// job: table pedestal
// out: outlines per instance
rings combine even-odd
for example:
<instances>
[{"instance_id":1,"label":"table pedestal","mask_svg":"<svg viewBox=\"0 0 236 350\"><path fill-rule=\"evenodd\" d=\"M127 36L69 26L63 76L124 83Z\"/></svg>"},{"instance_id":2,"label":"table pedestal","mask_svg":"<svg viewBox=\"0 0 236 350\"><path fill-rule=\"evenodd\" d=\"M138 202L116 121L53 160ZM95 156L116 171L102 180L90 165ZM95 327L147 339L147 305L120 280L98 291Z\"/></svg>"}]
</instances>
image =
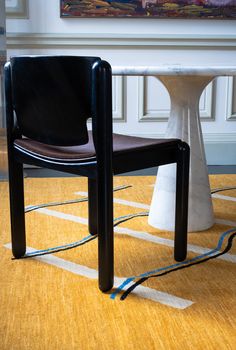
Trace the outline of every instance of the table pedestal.
<instances>
[{"instance_id":1,"label":"table pedestal","mask_svg":"<svg viewBox=\"0 0 236 350\"><path fill-rule=\"evenodd\" d=\"M163 76L158 78L165 86L170 94L171 104L171 109L170 116L166 133L166 138L178 138L188 143L190 147L190 171L188 231L199 231L209 229L214 223L214 219L207 168L199 114L199 100L202 92L206 86L214 77L210 76ZM156 184L154 189L148 221L150 225L160 229L174 231L175 223L175 198L176 176L176 165L172 164L159 167Z\"/></svg>"}]
</instances>

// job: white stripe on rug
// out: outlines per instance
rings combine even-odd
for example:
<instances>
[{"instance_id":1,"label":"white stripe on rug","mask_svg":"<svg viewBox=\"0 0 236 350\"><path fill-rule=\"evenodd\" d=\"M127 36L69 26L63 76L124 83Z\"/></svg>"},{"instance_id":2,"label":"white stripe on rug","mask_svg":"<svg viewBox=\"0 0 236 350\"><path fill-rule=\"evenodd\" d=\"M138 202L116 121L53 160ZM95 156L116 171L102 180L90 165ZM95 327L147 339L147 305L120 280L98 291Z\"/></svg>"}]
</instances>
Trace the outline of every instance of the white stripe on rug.
<instances>
[{"instance_id":1,"label":"white stripe on rug","mask_svg":"<svg viewBox=\"0 0 236 350\"><path fill-rule=\"evenodd\" d=\"M115 203L124 205L138 208L145 209L149 210L150 209L150 205L133 201L124 200L124 199L115 198L113 199L114 203ZM87 197L88 196L88 192L80 191L79 192L75 192L75 194L76 194Z\"/></svg>"},{"instance_id":2,"label":"white stripe on rug","mask_svg":"<svg viewBox=\"0 0 236 350\"><path fill-rule=\"evenodd\" d=\"M184 309L192 305L193 303L192 301L175 296L168 293L158 291L152 288L142 286L138 286L133 293L140 297L154 301L175 308L180 309ZM75 274L81 276L92 279L98 279L98 274L97 270L72 262L66 260L55 256L51 254L43 256L33 257L31 258L57 267ZM126 278L115 277L114 282L114 286L117 287L121 285L126 279ZM27 246L27 252L35 252L36 249ZM6 248L11 249L11 243L9 243L4 245ZM123 289L125 290L130 286L128 285Z\"/></svg>"},{"instance_id":3,"label":"white stripe on rug","mask_svg":"<svg viewBox=\"0 0 236 350\"><path fill-rule=\"evenodd\" d=\"M163 245L171 247L174 247L174 240L158 237L145 232L136 231L126 228L115 227L114 230L117 233L123 234L127 234L135 238L143 239L144 240ZM187 244L187 250L201 255L202 254L208 253L212 248L207 248L191 244ZM226 254L223 255L216 258L221 260L228 261L234 263L236 263L236 255L226 253Z\"/></svg>"},{"instance_id":4,"label":"white stripe on rug","mask_svg":"<svg viewBox=\"0 0 236 350\"><path fill-rule=\"evenodd\" d=\"M133 201L123 200L125 199L114 198L114 202L120 204L128 206L140 208L145 209L150 209L150 205L149 205L142 203ZM236 201L236 198L234 197L227 196L216 193L213 193L212 196L214 198L230 201ZM79 191L74 193L83 196L88 196L88 192L83 191ZM152 186L154 186L153 184Z\"/></svg>"},{"instance_id":5,"label":"white stripe on rug","mask_svg":"<svg viewBox=\"0 0 236 350\"><path fill-rule=\"evenodd\" d=\"M216 218L215 221L215 223L229 226L232 226L236 228L236 221L232 221L223 219Z\"/></svg>"},{"instance_id":6,"label":"white stripe on rug","mask_svg":"<svg viewBox=\"0 0 236 350\"><path fill-rule=\"evenodd\" d=\"M234 197L227 196L215 193L211 195L213 196L211 197L215 198L229 201L235 201L236 203L236 198Z\"/></svg>"},{"instance_id":7,"label":"white stripe on rug","mask_svg":"<svg viewBox=\"0 0 236 350\"><path fill-rule=\"evenodd\" d=\"M114 232L121 234L125 234L133 237L139 239L171 247L175 246L173 240L159 237L146 232L138 231L127 228L119 227L115 227ZM45 208L41 208L36 210L37 212L69 221L76 222L81 224L88 225L88 219L80 217L74 215L61 212ZM191 244L188 244L188 251L190 251L199 254L203 254L208 252L212 248L207 248ZM231 262L236 264L236 255L230 254L227 253L217 258L222 260ZM236 226L236 223L231 222L231 224L221 219L219 223L231 226Z\"/></svg>"}]
</instances>

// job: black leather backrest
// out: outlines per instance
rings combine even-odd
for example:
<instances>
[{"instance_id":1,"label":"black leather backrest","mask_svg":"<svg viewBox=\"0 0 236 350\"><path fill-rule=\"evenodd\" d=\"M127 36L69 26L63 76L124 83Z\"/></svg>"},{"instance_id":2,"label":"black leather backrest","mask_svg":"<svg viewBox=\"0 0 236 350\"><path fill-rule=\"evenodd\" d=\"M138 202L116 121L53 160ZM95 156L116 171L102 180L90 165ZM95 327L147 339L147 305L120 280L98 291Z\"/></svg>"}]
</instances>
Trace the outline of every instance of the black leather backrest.
<instances>
[{"instance_id":1,"label":"black leather backrest","mask_svg":"<svg viewBox=\"0 0 236 350\"><path fill-rule=\"evenodd\" d=\"M91 117L92 100L91 96L92 92L92 72L96 62L100 62L100 58L96 57L54 56L20 56L11 58L11 73L12 85L13 107L16 115L18 126L22 135L44 143L59 145L74 145L83 144L88 141L88 137L86 123L87 119Z\"/></svg>"}]
</instances>

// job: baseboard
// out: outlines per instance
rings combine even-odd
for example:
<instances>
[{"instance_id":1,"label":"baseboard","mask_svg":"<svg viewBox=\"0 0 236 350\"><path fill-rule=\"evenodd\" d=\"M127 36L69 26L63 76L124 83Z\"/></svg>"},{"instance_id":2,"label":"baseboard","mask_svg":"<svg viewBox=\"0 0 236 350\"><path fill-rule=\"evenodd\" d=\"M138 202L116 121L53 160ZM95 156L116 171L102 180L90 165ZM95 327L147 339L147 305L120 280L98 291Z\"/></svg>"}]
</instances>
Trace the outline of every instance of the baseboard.
<instances>
[{"instance_id":1,"label":"baseboard","mask_svg":"<svg viewBox=\"0 0 236 350\"><path fill-rule=\"evenodd\" d=\"M205 148L207 164L210 165L236 165L236 142L232 143L219 143L221 144L215 143L209 143L205 142Z\"/></svg>"}]
</instances>

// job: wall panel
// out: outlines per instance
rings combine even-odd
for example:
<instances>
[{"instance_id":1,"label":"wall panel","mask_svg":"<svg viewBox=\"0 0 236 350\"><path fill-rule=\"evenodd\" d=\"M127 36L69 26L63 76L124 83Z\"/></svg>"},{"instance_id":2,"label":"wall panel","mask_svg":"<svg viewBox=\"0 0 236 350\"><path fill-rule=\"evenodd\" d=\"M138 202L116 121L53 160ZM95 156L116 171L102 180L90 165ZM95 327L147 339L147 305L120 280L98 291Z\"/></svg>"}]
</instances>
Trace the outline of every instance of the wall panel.
<instances>
[{"instance_id":1,"label":"wall panel","mask_svg":"<svg viewBox=\"0 0 236 350\"><path fill-rule=\"evenodd\" d=\"M100 56L108 61L113 65L131 65L182 64L236 64L236 30L235 21L192 20L122 19L109 18L99 19L61 19L59 15L59 0L54 0L25 0L24 3L28 4L28 19L7 19L7 39L8 55L17 54L48 54L91 55ZM166 128L170 105L168 93L160 82L156 78L130 77L113 77L113 107L114 131L128 134L155 137L164 136ZM236 164L236 82L231 78L219 78L212 84L208 85L203 94L200 101L200 112L208 162L220 164Z\"/></svg>"}]
</instances>

